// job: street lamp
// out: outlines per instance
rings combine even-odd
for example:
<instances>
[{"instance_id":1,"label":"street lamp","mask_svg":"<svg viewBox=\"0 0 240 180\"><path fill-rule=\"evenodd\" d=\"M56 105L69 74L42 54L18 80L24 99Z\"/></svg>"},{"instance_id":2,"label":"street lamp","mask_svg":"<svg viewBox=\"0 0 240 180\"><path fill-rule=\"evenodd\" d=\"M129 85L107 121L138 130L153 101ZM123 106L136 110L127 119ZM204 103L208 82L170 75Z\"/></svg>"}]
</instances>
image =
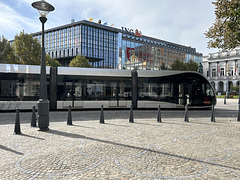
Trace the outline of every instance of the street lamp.
<instances>
[{"instance_id":1,"label":"street lamp","mask_svg":"<svg viewBox=\"0 0 240 180\"><path fill-rule=\"evenodd\" d=\"M236 74L237 79L240 79L238 77L239 75L238 70L239 72L238 67L238 63L236 63L235 72L235 76ZM239 99L238 100L238 104L240 104L240 81L238 81L238 89L239 87L238 91Z\"/></svg>"},{"instance_id":2,"label":"street lamp","mask_svg":"<svg viewBox=\"0 0 240 180\"><path fill-rule=\"evenodd\" d=\"M40 15L40 17L39 18L42 24L42 40L41 59L41 65L40 84L40 97L38 103L38 124L39 128L41 131L45 131L49 130L48 125L49 127L49 102L47 98L47 86L46 67L45 53L44 40L44 24L47 20L47 18L46 17L49 12L54 10L55 8L50 4L43 0L39 1L37 1L32 3L32 6L36 9L37 9Z\"/></svg>"},{"instance_id":3,"label":"street lamp","mask_svg":"<svg viewBox=\"0 0 240 180\"><path fill-rule=\"evenodd\" d=\"M229 96L229 76L230 74L228 70L227 72L227 88L226 97L228 100Z\"/></svg>"}]
</instances>

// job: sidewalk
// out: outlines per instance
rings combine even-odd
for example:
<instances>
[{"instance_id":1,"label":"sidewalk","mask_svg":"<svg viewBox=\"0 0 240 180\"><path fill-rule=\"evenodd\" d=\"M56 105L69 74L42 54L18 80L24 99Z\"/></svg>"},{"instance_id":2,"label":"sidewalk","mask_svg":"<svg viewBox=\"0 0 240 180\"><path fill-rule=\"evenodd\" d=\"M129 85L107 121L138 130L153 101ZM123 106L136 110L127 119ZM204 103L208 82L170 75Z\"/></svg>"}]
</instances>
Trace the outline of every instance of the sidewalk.
<instances>
[{"instance_id":1,"label":"sidewalk","mask_svg":"<svg viewBox=\"0 0 240 180\"><path fill-rule=\"evenodd\" d=\"M210 121L211 110L189 111L189 123L184 122L184 111L162 111L162 123L157 123L157 111L152 110L140 111L134 111L134 119L135 123L129 123L129 111L104 111L105 124L99 124L100 111L76 111L72 112L73 126L66 125L67 116L67 112L50 112L50 130L46 132L42 132L35 128L30 127L31 113L21 113L20 116L22 135L13 135L15 117L15 113L4 113L0 114L0 170L0 179L8 179L12 180L19 179L68 179L117 179L121 180L134 179L234 179L240 179L240 122L236 122L236 115L238 108L235 101L228 100L226 105L218 99L218 104L215 109L216 113L216 124Z\"/></svg>"}]
</instances>

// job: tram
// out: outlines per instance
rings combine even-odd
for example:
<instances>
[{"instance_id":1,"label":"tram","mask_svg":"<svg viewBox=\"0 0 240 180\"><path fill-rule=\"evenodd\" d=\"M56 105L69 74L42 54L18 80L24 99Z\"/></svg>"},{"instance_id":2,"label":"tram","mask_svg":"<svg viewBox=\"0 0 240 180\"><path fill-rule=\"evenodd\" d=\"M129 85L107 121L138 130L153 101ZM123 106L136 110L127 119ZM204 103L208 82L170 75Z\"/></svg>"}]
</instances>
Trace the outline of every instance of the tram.
<instances>
[{"instance_id":1,"label":"tram","mask_svg":"<svg viewBox=\"0 0 240 180\"><path fill-rule=\"evenodd\" d=\"M205 77L198 73L186 71L173 71L127 70L109 69L87 68L65 67L51 68L46 66L47 77L48 99L50 102L50 110L54 110L68 108L70 104L72 108L83 109L99 109L103 104L105 108L129 108L132 104L134 109L145 108L157 108L160 104L162 108L182 108L187 104L191 107L209 107L216 104L216 94L212 86ZM31 109L34 104L37 108L37 103L39 98L40 78L40 66L7 64L0 64L0 110L14 110L15 108L26 109Z\"/></svg>"}]
</instances>

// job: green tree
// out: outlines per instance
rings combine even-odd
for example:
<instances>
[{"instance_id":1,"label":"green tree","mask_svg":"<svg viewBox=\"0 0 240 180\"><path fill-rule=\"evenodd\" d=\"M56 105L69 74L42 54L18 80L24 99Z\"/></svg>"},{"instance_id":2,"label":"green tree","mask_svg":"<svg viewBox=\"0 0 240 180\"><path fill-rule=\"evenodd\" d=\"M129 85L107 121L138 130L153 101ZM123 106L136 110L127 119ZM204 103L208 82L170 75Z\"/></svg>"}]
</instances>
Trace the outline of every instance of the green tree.
<instances>
[{"instance_id":1,"label":"green tree","mask_svg":"<svg viewBox=\"0 0 240 180\"><path fill-rule=\"evenodd\" d=\"M187 69L186 64L182 61L181 61L178 59L176 59L171 65L171 70L182 70L183 71Z\"/></svg>"},{"instance_id":2,"label":"green tree","mask_svg":"<svg viewBox=\"0 0 240 180\"><path fill-rule=\"evenodd\" d=\"M190 62L183 63L185 62L178 60L180 59L178 59L173 62L175 63L172 63L171 68L171 70L175 70L186 71L198 71L198 63L197 63L192 60L188 61Z\"/></svg>"},{"instance_id":3,"label":"green tree","mask_svg":"<svg viewBox=\"0 0 240 180\"><path fill-rule=\"evenodd\" d=\"M3 38L5 37L4 36L0 37L0 63L9 64L17 64L18 62L14 53L14 49L11 46L7 39Z\"/></svg>"},{"instance_id":4,"label":"green tree","mask_svg":"<svg viewBox=\"0 0 240 180\"><path fill-rule=\"evenodd\" d=\"M70 61L69 66L70 67L93 67L89 64L89 60L85 57L79 55L78 54L75 58Z\"/></svg>"},{"instance_id":5,"label":"green tree","mask_svg":"<svg viewBox=\"0 0 240 180\"><path fill-rule=\"evenodd\" d=\"M231 85L231 89L234 91L238 91L237 92L239 91L239 86L235 86Z\"/></svg>"},{"instance_id":6,"label":"green tree","mask_svg":"<svg viewBox=\"0 0 240 180\"><path fill-rule=\"evenodd\" d=\"M199 67L198 63L197 63L192 60L190 60L190 61L186 63L186 67L187 69L185 70L190 71L198 71L198 65Z\"/></svg>"},{"instance_id":7,"label":"green tree","mask_svg":"<svg viewBox=\"0 0 240 180\"><path fill-rule=\"evenodd\" d=\"M216 20L214 24L208 30L205 34L205 36L209 39L208 46L210 48L218 48L223 50L232 49L240 45L240 30L239 32L240 26L240 1L238 0L215 0L217 1L212 3L216 6L215 9Z\"/></svg>"},{"instance_id":8,"label":"green tree","mask_svg":"<svg viewBox=\"0 0 240 180\"><path fill-rule=\"evenodd\" d=\"M33 39L32 35L28 34L24 34L24 32L20 32L20 35L15 36L15 39L13 45L15 52L18 57L21 64L34 65L40 65L41 63L41 46L37 39Z\"/></svg>"},{"instance_id":9,"label":"green tree","mask_svg":"<svg viewBox=\"0 0 240 180\"><path fill-rule=\"evenodd\" d=\"M47 53L46 58L46 64L47 66L56 67L61 66L61 63L56 60L57 59L51 58Z\"/></svg>"},{"instance_id":10,"label":"green tree","mask_svg":"<svg viewBox=\"0 0 240 180\"><path fill-rule=\"evenodd\" d=\"M168 68L165 63L163 63L160 65L160 69L163 70L168 70Z\"/></svg>"}]
</instances>

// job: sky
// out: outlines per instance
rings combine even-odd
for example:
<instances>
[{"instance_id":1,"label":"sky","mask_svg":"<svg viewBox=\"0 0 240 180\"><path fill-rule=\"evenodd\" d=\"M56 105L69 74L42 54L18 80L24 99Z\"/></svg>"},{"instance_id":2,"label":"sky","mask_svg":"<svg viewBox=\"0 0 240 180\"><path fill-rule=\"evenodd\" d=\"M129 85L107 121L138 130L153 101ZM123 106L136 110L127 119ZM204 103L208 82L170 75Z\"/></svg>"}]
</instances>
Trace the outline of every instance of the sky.
<instances>
[{"instance_id":1,"label":"sky","mask_svg":"<svg viewBox=\"0 0 240 180\"><path fill-rule=\"evenodd\" d=\"M107 22L108 26L114 24L114 27L120 29L124 27L141 30L142 34L147 36L195 48L197 52L207 55L218 51L219 49L207 48L207 43L209 39L206 38L204 34L213 24L215 20L215 7L212 3L212 0L46 0L55 7L54 11L49 13L47 17L48 19L45 25L45 29L51 28L71 23L73 18L75 22L92 18L94 22L102 21L102 23ZM35 0L0 0L0 36L4 36L7 40L13 40L16 35L23 31L26 33L32 33L41 31L41 24L39 20L39 14L31 5Z\"/></svg>"}]
</instances>

